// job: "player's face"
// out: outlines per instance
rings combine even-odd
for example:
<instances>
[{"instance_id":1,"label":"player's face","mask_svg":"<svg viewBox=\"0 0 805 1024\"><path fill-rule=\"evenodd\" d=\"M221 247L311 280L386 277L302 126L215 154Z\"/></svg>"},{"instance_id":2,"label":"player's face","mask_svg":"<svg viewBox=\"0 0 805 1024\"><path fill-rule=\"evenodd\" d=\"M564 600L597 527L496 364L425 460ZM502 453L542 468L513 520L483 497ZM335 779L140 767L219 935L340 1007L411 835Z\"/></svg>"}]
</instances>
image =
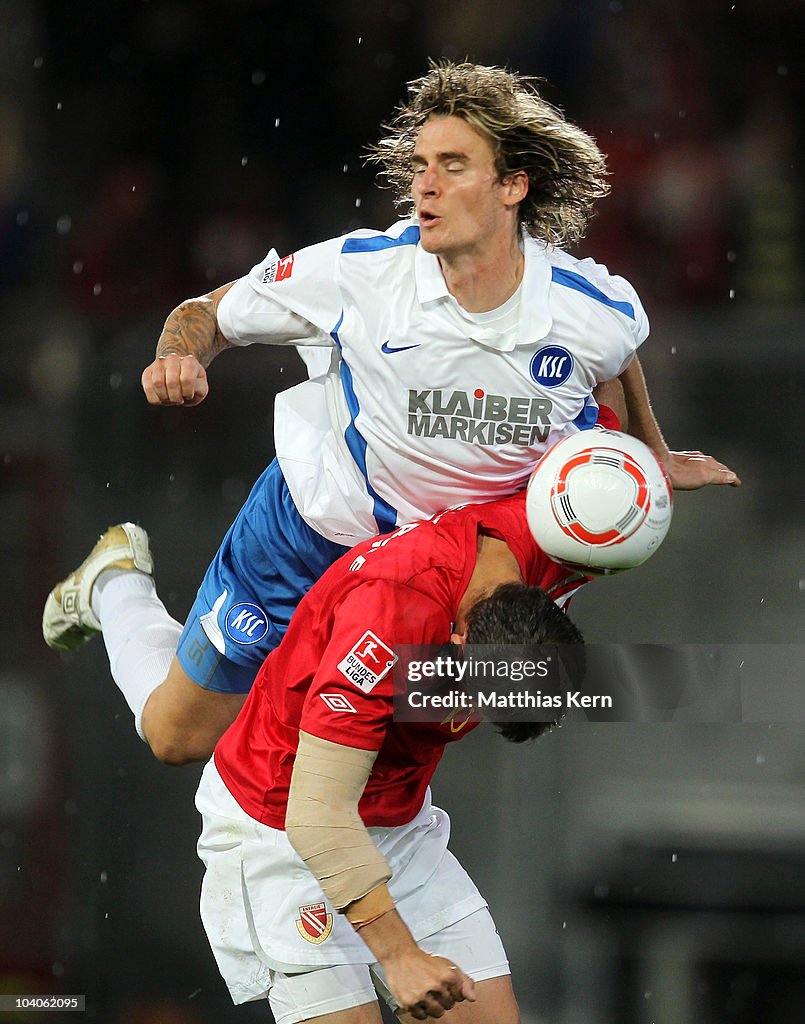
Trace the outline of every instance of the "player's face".
<instances>
[{"instance_id":1,"label":"player's face","mask_svg":"<svg viewBox=\"0 0 805 1024\"><path fill-rule=\"evenodd\" d=\"M463 119L453 116L430 118L419 132L412 160L413 179L412 192L421 230L421 244L425 250L445 258L454 258L464 255L481 255L493 244L502 240L508 242L515 230L515 208L522 196L509 178L501 182L497 172L491 143Z\"/></svg>"}]
</instances>

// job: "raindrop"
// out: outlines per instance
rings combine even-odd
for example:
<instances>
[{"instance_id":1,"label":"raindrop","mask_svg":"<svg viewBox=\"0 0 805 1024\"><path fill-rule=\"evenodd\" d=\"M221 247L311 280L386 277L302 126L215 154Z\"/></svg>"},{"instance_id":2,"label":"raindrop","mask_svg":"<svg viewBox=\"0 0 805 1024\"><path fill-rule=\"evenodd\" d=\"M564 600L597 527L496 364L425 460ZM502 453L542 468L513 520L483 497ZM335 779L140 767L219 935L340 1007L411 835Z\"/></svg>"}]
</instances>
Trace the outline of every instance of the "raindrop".
<instances>
[{"instance_id":1,"label":"raindrop","mask_svg":"<svg viewBox=\"0 0 805 1024\"><path fill-rule=\"evenodd\" d=\"M654 140L658 140L662 137L660 131L654 131L653 136Z\"/></svg>"},{"instance_id":2,"label":"raindrop","mask_svg":"<svg viewBox=\"0 0 805 1024\"><path fill-rule=\"evenodd\" d=\"M764 604L765 600L765 597L761 597L760 602L760 604Z\"/></svg>"},{"instance_id":3,"label":"raindrop","mask_svg":"<svg viewBox=\"0 0 805 1024\"><path fill-rule=\"evenodd\" d=\"M677 347L676 345L672 345L670 350L671 354L671 355L675 355L677 352Z\"/></svg>"},{"instance_id":4,"label":"raindrop","mask_svg":"<svg viewBox=\"0 0 805 1024\"><path fill-rule=\"evenodd\" d=\"M362 42L362 36L359 36L357 41L359 46Z\"/></svg>"},{"instance_id":5,"label":"raindrop","mask_svg":"<svg viewBox=\"0 0 805 1024\"><path fill-rule=\"evenodd\" d=\"M781 65L777 67L777 72L780 77L784 77L788 75L789 68L785 65Z\"/></svg>"},{"instance_id":6,"label":"raindrop","mask_svg":"<svg viewBox=\"0 0 805 1024\"><path fill-rule=\"evenodd\" d=\"M56 225L57 234L64 236L70 232L72 225L72 218L68 215L63 215L58 218Z\"/></svg>"},{"instance_id":7,"label":"raindrop","mask_svg":"<svg viewBox=\"0 0 805 1024\"><path fill-rule=\"evenodd\" d=\"M247 165L248 161L248 156L243 156L241 159L241 166L244 167Z\"/></svg>"},{"instance_id":8,"label":"raindrop","mask_svg":"<svg viewBox=\"0 0 805 1024\"><path fill-rule=\"evenodd\" d=\"M27 224L29 220L29 210L20 210L17 214L16 218L16 222L18 226L23 226Z\"/></svg>"},{"instance_id":9,"label":"raindrop","mask_svg":"<svg viewBox=\"0 0 805 1024\"><path fill-rule=\"evenodd\" d=\"M67 815L72 815L76 814L78 810L78 806L76 802L71 799L66 799L64 805L64 813Z\"/></svg>"},{"instance_id":10,"label":"raindrop","mask_svg":"<svg viewBox=\"0 0 805 1024\"><path fill-rule=\"evenodd\" d=\"M671 855L671 859L672 863L676 863L678 860L678 855L675 853Z\"/></svg>"},{"instance_id":11,"label":"raindrop","mask_svg":"<svg viewBox=\"0 0 805 1024\"><path fill-rule=\"evenodd\" d=\"M567 921L563 921L562 924L562 929L566 929L567 925Z\"/></svg>"},{"instance_id":12,"label":"raindrop","mask_svg":"<svg viewBox=\"0 0 805 1024\"><path fill-rule=\"evenodd\" d=\"M102 291L102 287L101 283L96 283L93 287L93 295L96 297L100 295Z\"/></svg>"},{"instance_id":13,"label":"raindrop","mask_svg":"<svg viewBox=\"0 0 805 1024\"><path fill-rule=\"evenodd\" d=\"M39 56L34 59L33 63L33 67L38 70L43 66L43 57Z\"/></svg>"},{"instance_id":14,"label":"raindrop","mask_svg":"<svg viewBox=\"0 0 805 1024\"><path fill-rule=\"evenodd\" d=\"M108 880L108 874L105 870L100 873L100 881L102 884L106 884Z\"/></svg>"},{"instance_id":15,"label":"raindrop","mask_svg":"<svg viewBox=\"0 0 805 1024\"><path fill-rule=\"evenodd\" d=\"M604 899L609 895L610 887L605 883L597 883L594 888L594 896L599 899Z\"/></svg>"},{"instance_id":16,"label":"raindrop","mask_svg":"<svg viewBox=\"0 0 805 1024\"><path fill-rule=\"evenodd\" d=\"M737 257L737 253L733 250L729 250L727 253L727 261L731 263L736 262Z\"/></svg>"},{"instance_id":17,"label":"raindrop","mask_svg":"<svg viewBox=\"0 0 805 1024\"><path fill-rule=\"evenodd\" d=\"M348 164L344 164L343 167L343 172L345 175L348 171Z\"/></svg>"},{"instance_id":18,"label":"raindrop","mask_svg":"<svg viewBox=\"0 0 805 1024\"><path fill-rule=\"evenodd\" d=\"M280 118L276 118L274 123L274 127L276 128L279 127L280 123Z\"/></svg>"},{"instance_id":19,"label":"raindrop","mask_svg":"<svg viewBox=\"0 0 805 1024\"><path fill-rule=\"evenodd\" d=\"M735 295L735 289L730 289L729 294L729 296L730 300L734 299Z\"/></svg>"},{"instance_id":20,"label":"raindrop","mask_svg":"<svg viewBox=\"0 0 805 1024\"><path fill-rule=\"evenodd\" d=\"M762 765L766 763L766 757L762 754L758 754L755 759L757 765Z\"/></svg>"},{"instance_id":21,"label":"raindrop","mask_svg":"<svg viewBox=\"0 0 805 1024\"><path fill-rule=\"evenodd\" d=\"M686 115L686 111L683 109L678 111L678 115L679 119L685 119Z\"/></svg>"},{"instance_id":22,"label":"raindrop","mask_svg":"<svg viewBox=\"0 0 805 1024\"><path fill-rule=\"evenodd\" d=\"M251 83L256 86L263 85L266 79L266 75L262 69L257 69L252 72L251 79Z\"/></svg>"},{"instance_id":23,"label":"raindrop","mask_svg":"<svg viewBox=\"0 0 805 1024\"><path fill-rule=\"evenodd\" d=\"M644 998L645 1000L649 1000L651 998L652 994L650 990L644 992Z\"/></svg>"},{"instance_id":24,"label":"raindrop","mask_svg":"<svg viewBox=\"0 0 805 1024\"><path fill-rule=\"evenodd\" d=\"M360 198L356 198L355 203L355 207L358 208L361 206L361 200Z\"/></svg>"},{"instance_id":25,"label":"raindrop","mask_svg":"<svg viewBox=\"0 0 805 1024\"><path fill-rule=\"evenodd\" d=\"M122 374L119 372L115 372L110 375L109 381L110 389L113 390L118 390L122 383Z\"/></svg>"},{"instance_id":26,"label":"raindrop","mask_svg":"<svg viewBox=\"0 0 805 1024\"><path fill-rule=\"evenodd\" d=\"M72 270L75 275L80 274L83 270L83 262L79 260L75 260L72 266Z\"/></svg>"},{"instance_id":27,"label":"raindrop","mask_svg":"<svg viewBox=\"0 0 805 1024\"><path fill-rule=\"evenodd\" d=\"M798 582L798 588L800 592L805 592L805 578L800 578Z\"/></svg>"},{"instance_id":28,"label":"raindrop","mask_svg":"<svg viewBox=\"0 0 805 1024\"><path fill-rule=\"evenodd\" d=\"M62 101L58 101L56 105L56 110L61 111L63 107Z\"/></svg>"},{"instance_id":29,"label":"raindrop","mask_svg":"<svg viewBox=\"0 0 805 1024\"><path fill-rule=\"evenodd\" d=\"M63 977L65 973L65 969L63 964L59 962L55 962L52 966L52 972L55 977Z\"/></svg>"}]
</instances>

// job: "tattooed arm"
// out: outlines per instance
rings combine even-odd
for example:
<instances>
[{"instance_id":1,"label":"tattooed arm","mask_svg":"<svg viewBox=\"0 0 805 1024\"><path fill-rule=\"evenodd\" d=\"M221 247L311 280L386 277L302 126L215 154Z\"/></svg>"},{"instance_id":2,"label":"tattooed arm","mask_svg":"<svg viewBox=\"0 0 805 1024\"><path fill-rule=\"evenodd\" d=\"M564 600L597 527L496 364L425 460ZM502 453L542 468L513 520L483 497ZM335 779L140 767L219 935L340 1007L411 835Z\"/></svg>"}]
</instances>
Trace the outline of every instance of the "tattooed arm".
<instances>
[{"instance_id":1,"label":"tattooed arm","mask_svg":"<svg viewBox=\"0 0 805 1024\"><path fill-rule=\"evenodd\" d=\"M206 397L209 389L206 369L217 354L232 345L221 332L217 320L217 311L220 301L232 286L231 282L201 297L186 300L170 313L158 341L155 360L144 370L141 381L148 403L155 405L197 405Z\"/></svg>"}]
</instances>

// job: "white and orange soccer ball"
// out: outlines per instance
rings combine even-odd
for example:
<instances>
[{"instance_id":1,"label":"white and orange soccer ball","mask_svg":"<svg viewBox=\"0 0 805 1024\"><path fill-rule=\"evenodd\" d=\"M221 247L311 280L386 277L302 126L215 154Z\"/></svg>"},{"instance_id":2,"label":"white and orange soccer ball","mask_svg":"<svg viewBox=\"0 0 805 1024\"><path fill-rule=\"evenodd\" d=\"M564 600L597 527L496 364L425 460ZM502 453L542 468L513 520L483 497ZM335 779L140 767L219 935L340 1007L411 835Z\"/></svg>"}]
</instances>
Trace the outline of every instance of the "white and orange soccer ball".
<instances>
[{"instance_id":1,"label":"white and orange soccer ball","mask_svg":"<svg viewBox=\"0 0 805 1024\"><path fill-rule=\"evenodd\" d=\"M673 489L663 467L652 451L642 442L624 433L596 428L579 432L558 442L539 460L528 484L526 507L529 528L543 551L556 561L591 574L612 574L641 565L659 548L669 529L673 507Z\"/></svg>"}]
</instances>

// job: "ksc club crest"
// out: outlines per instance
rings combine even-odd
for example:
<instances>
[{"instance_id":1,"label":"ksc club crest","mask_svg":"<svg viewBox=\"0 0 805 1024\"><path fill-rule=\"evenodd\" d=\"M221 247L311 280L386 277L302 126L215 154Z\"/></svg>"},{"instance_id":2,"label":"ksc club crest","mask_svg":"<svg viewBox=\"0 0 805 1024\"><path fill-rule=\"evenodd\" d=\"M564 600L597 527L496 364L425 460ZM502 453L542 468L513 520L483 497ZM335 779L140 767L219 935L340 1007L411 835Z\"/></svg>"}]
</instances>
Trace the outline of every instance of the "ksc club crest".
<instances>
[{"instance_id":1,"label":"ksc club crest","mask_svg":"<svg viewBox=\"0 0 805 1024\"><path fill-rule=\"evenodd\" d=\"M225 625L226 633L234 641L242 645L249 645L257 643L265 637L268 631L268 618L266 612L256 604L244 602L233 605L226 616Z\"/></svg>"},{"instance_id":2,"label":"ksc club crest","mask_svg":"<svg viewBox=\"0 0 805 1024\"><path fill-rule=\"evenodd\" d=\"M295 922L300 935L307 941L316 944L324 942L330 935L333 923L333 915L327 912L325 902L320 902L298 907L299 914Z\"/></svg>"}]
</instances>

